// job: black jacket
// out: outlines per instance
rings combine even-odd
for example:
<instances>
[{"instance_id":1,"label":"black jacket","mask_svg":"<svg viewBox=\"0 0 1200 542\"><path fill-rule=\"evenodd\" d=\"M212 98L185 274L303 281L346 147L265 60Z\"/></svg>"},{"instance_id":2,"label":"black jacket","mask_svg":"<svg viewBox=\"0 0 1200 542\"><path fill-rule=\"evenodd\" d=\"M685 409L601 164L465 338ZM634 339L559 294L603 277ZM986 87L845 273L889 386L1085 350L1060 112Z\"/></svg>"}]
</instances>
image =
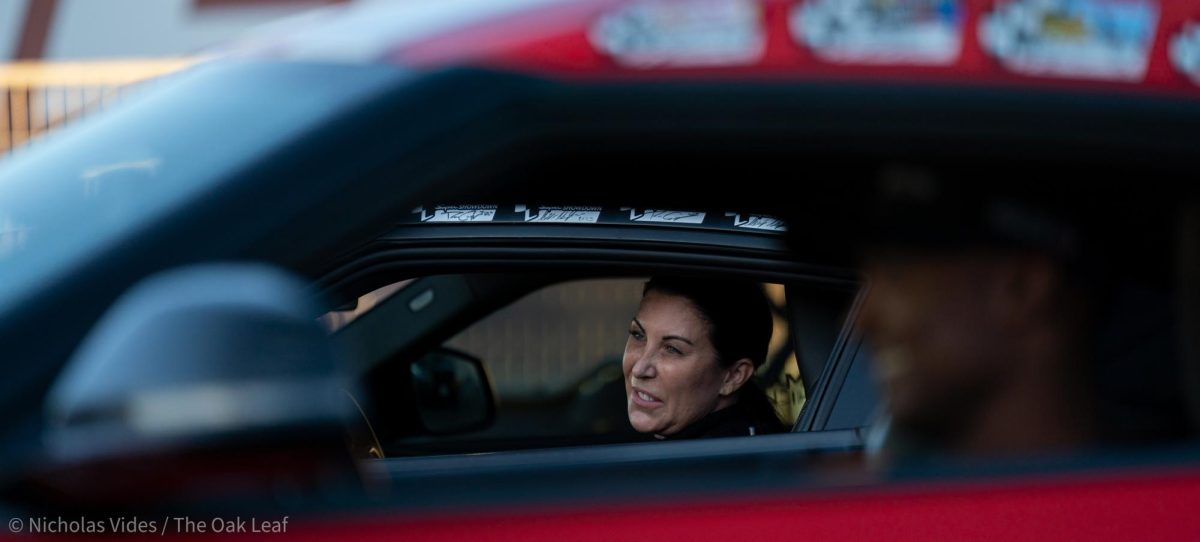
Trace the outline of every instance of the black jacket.
<instances>
[{"instance_id":1,"label":"black jacket","mask_svg":"<svg viewBox=\"0 0 1200 542\"><path fill-rule=\"evenodd\" d=\"M711 413L678 432L671 435L663 436L661 440L685 440L689 439L723 437L759 435L782 432L784 428L778 419L757 419L741 402Z\"/></svg>"}]
</instances>

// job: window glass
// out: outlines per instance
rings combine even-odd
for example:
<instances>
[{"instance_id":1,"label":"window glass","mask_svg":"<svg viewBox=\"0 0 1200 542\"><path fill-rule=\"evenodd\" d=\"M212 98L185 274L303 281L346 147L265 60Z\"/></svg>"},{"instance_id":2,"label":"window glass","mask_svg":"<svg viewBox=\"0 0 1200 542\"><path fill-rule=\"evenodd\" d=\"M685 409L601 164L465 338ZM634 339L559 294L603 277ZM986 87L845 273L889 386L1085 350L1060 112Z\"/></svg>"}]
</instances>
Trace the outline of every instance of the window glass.
<instances>
[{"instance_id":1,"label":"window glass","mask_svg":"<svg viewBox=\"0 0 1200 542\"><path fill-rule=\"evenodd\" d=\"M535 400L561 393L587 375L605 367L619 367L624 349L630 319L636 310L641 296L644 279L614 279L567 282L540 290L486 317L447 341L445 346L465 352L485 361L497 396L517 400Z\"/></svg>"},{"instance_id":2,"label":"window glass","mask_svg":"<svg viewBox=\"0 0 1200 542\"><path fill-rule=\"evenodd\" d=\"M363 319L353 335L342 335L362 342L358 350L391 357L374 360L363 382L364 402L389 456L475 452L640 441L651 437L635 431L629 421L622 362L632 318L638 310L646 278L579 279L556 282L551 278L527 278L519 275L491 274L487 275L441 275L394 283L359 297L355 307L326 314L321 320L333 331L344 330L349 322ZM807 398L796 344L834 343L842 325L814 326L814 313L827 313L823 319L845 321L845 303L810 304L797 294L810 284L761 284L773 315L773 327L767 355L754 377L786 427L795 425ZM481 426L444 431L422 429L411 404L410 364L419 360L433 368L446 356L470 360L482 368L481 382L490 388L495 407ZM803 356L826 359L829 349L806 349ZM416 299L424 299L422 309L414 309ZM874 394L863 401L874 404Z\"/></svg>"},{"instance_id":3,"label":"window glass","mask_svg":"<svg viewBox=\"0 0 1200 542\"><path fill-rule=\"evenodd\" d=\"M646 278L572 281L544 288L480 320L446 342L445 346L481 359L488 370L499 403L497 422L488 432L490 436L551 435L633 436L626 417L624 385L621 363L631 318L636 312ZM763 287L774 312L774 328L767 358L756 376L782 419L790 427L800 412L805 396L786 318L785 286L770 283Z\"/></svg>"}]
</instances>

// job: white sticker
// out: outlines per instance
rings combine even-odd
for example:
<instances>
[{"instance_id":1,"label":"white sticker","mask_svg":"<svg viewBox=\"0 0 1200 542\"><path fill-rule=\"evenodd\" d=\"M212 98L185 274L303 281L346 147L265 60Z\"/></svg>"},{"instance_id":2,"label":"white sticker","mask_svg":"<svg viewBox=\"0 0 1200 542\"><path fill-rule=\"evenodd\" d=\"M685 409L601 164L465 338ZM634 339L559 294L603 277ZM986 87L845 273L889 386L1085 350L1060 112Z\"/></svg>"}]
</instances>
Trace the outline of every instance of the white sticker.
<instances>
[{"instance_id":1,"label":"white sticker","mask_svg":"<svg viewBox=\"0 0 1200 542\"><path fill-rule=\"evenodd\" d=\"M757 62L765 51L766 39L761 6L754 0L636 0L601 17L589 30L589 39L598 50L611 56L620 64L634 68L748 65Z\"/></svg>"},{"instance_id":2,"label":"white sticker","mask_svg":"<svg viewBox=\"0 0 1200 542\"><path fill-rule=\"evenodd\" d=\"M497 211L497 205L464 205L462 206L435 206L432 212L428 212L424 207L418 207L412 211L419 214L421 222L437 223L484 222L489 222L493 220Z\"/></svg>"},{"instance_id":3,"label":"white sticker","mask_svg":"<svg viewBox=\"0 0 1200 542\"><path fill-rule=\"evenodd\" d=\"M629 211L630 215L630 220L636 222L652 222L686 224L702 224L705 217L705 212L664 210L650 209L640 210L633 208L623 207L620 211Z\"/></svg>"},{"instance_id":4,"label":"white sticker","mask_svg":"<svg viewBox=\"0 0 1200 542\"><path fill-rule=\"evenodd\" d=\"M817 57L827 61L839 63L945 65L955 63L961 51L964 22L964 11L959 0L810 0L793 8L789 18L789 26L794 40L810 48Z\"/></svg>"},{"instance_id":5,"label":"white sticker","mask_svg":"<svg viewBox=\"0 0 1200 542\"><path fill-rule=\"evenodd\" d=\"M733 217L735 227L777 232L785 232L786 228L783 221L774 217L763 215L746 215L743 219L743 215L735 213L726 213L726 217Z\"/></svg>"},{"instance_id":6,"label":"white sticker","mask_svg":"<svg viewBox=\"0 0 1200 542\"><path fill-rule=\"evenodd\" d=\"M1194 84L1200 84L1200 24L1191 21L1185 25L1181 31L1172 38L1169 47L1169 54L1174 67L1189 78Z\"/></svg>"},{"instance_id":7,"label":"white sticker","mask_svg":"<svg viewBox=\"0 0 1200 542\"><path fill-rule=\"evenodd\" d=\"M525 222L548 223L596 223L600 220L601 207L551 206L545 206L537 207L535 211L524 205L517 205L515 209L516 213L523 213Z\"/></svg>"},{"instance_id":8,"label":"white sticker","mask_svg":"<svg viewBox=\"0 0 1200 542\"><path fill-rule=\"evenodd\" d=\"M979 24L979 34L982 46L1010 70L1027 75L1044 75L1130 81L1139 81L1145 76L1158 18L1158 5L1152 0L1012 0L998 5L994 11L982 17Z\"/></svg>"}]
</instances>

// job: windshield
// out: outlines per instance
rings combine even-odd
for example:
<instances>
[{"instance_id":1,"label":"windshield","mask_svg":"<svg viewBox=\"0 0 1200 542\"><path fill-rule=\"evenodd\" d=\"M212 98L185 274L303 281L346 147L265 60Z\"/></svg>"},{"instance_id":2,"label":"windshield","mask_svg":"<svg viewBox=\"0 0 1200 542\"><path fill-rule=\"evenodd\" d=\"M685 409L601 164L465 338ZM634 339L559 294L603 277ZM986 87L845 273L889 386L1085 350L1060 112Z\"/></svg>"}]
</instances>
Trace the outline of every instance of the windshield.
<instances>
[{"instance_id":1,"label":"windshield","mask_svg":"<svg viewBox=\"0 0 1200 542\"><path fill-rule=\"evenodd\" d=\"M399 76L397 68L372 66L273 64L230 62L211 62L165 81L123 106L32 145L0 163L0 278L0 313L37 289L37 283L65 274L129 235L236 177L236 173L303 134L315 130L349 106L387 87Z\"/></svg>"}]
</instances>

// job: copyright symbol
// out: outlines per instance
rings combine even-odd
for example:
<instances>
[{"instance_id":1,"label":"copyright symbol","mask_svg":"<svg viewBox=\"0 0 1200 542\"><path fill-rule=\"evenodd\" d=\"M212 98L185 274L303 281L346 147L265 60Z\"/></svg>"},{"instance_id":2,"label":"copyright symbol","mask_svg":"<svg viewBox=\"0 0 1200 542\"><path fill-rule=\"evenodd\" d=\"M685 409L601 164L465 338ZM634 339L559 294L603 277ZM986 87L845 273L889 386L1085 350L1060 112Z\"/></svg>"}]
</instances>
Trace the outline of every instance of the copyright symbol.
<instances>
[{"instance_id":1,"label":"copyright symbol","mask_svg":"<svg viewBox=\"0 0 1200 542\"><path fill-rule=\"evenodd\" d=\"M8 525L11 533L19 533L22 531L23 525L22 521L18 518L14 518L10 520Z\"/></svg>"}]
</instances>

